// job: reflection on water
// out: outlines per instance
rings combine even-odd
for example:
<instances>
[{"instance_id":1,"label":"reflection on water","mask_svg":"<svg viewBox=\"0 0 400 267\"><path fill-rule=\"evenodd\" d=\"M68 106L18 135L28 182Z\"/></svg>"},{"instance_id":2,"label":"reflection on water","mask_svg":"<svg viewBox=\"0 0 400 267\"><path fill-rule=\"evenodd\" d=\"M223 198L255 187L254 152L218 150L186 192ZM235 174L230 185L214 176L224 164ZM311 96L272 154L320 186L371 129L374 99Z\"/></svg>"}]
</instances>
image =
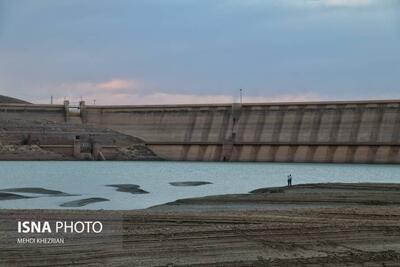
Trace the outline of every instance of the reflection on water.
<instances>
[{"instance_id":1,"label":"reflection on water","mask_svg":"<svg viewBox=\"0 0 400 267\"><path fill-rule=\"evenodd\" d=\"M361 165L339 164L301 164L279 163L212 163L190 162L44 162L19 162L1 161L0 166L0 189L8 189L25 188L16 194L31 198L0 200L0 208L59 208L64 203L78 200L103 198L111 201L92 202L80 209L141 209L183 198L232 193L245 193L261 187L282 186L286 184L286 176L291 173L293 177L293 184L302 183L331 182L400 182L400 168L395 165ZM169 183L192 182L209 182L200 186L174 186ZM68 193L73 195L52 195L38 194L38 187L45 192L53 192L48 190L55 190ZM144 194L133 194L128 191L142 189L150 193ZM3 191L0 195L11 194ZM115 185L111 187L106 185Z\"/></svg>"}]
</instances>

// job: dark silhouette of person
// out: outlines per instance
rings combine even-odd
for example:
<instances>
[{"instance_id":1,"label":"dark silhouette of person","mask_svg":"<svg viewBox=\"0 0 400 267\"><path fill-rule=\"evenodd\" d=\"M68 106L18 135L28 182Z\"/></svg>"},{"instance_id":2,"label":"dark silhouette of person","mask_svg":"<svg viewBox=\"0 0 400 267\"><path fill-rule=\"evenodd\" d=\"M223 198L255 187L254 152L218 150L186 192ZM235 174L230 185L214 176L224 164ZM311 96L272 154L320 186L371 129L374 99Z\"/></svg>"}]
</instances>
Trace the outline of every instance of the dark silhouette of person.
<instances>
[{"instance_id":1,"label":"dark silhouette of person","mask_svg":"<svg viewBox=\"0 0 400 267\"><path fill-rule=\"evenodd\" d=\"M288 178L287 182L288 180L288 185L289 187L292 186L292 175L290 174L289 173Z\"/></svg>"}]
</instances>

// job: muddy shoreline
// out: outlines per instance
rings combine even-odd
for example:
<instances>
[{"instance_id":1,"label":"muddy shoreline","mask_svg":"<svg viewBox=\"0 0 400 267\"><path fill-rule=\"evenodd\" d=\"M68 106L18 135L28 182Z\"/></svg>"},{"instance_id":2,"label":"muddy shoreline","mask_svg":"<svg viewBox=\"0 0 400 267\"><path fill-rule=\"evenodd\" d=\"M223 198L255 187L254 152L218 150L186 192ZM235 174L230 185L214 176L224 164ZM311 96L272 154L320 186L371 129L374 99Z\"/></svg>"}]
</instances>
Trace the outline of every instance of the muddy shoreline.
<instances>
[{"instance_id":1,"label":"muddy shoreline","mask_svg":"<svg viewBox=\"0 0 400 267\"><path fill-rule=\"evenodd\" d=\"M289 188L261 189L249 194L214 196L182 200L142 210L125 211L47 210L0 210L0 265L13 266L47 266L75 264L89 266L168 266L281 266L327 266L362 265L368 263L368 266L397 266L400 258L400 185L394 184L315 184L311 185L300 185ZM50 221L65 220L95 220L103 222L105 228L101 234L65 235L65 244L51 245L22 245L15 242L17 237L16 224L17 220L46 220Z\"/></svg>"}]
</instances>

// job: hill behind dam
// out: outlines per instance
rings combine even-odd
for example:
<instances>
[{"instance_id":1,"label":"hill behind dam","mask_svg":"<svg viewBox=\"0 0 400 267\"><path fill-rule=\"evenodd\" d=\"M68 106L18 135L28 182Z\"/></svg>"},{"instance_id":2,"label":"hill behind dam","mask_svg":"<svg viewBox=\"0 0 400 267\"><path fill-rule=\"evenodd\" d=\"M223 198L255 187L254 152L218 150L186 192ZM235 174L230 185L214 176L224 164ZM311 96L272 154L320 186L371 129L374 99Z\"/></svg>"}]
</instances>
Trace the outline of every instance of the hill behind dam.
<instances>
[{"instance_id":1,"label":"hill behind dam","mask_svg":"<svg viewBox=\"0 0 400 267\"><path fill-rule=\"evenodd\" d=\"M29 102L15 98L2 95L0 95L0 103L5 103L22 104L30 104Z\"/></svg>"}]
</instances>

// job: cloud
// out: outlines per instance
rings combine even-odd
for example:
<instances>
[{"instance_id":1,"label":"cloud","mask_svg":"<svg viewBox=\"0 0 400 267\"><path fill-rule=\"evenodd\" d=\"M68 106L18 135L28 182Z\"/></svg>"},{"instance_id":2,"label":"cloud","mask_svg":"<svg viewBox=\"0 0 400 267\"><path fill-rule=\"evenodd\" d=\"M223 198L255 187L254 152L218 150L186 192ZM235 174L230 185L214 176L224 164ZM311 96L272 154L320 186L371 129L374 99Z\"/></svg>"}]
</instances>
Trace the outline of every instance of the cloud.
<instances>
[{"instance_id":1,"label":"cloud","mask_svg":"<svg viewBox=\"0 0 400 267\"><path fill-rule=\"evenodd\" d=\"M68 99L72 101L78 101L82 98L83 99L90 99L91 102L98 96L105 99L103 100L107 102L107 97L113 97L118 95L127 94L133 94L141 88L143 82L137 80L125 79L112 79L108 80L99 82L87 82L65 83L60 84L53 86L46 91L51 92L47 94L53 95L55 101L61 102L65 99ZM45 99L38 99L38 102L41 102ZM48 100L46 98L45 102Z\"/></svg>"},{"instance_id":2,"label":"cloud","mask_svg":"<svg viewBox=\"0 0 400 267\"><path fill-rule=\"evenodd\" d=\"M187 104L228 103L239 102L238 98L230 95L216 94L199 95L197 94L171 93L158 90L149 93L147 89L148 85L144 82L139 80L125 79L112 79L107 81L95 82L64 83L51 88L51 92L54 102L61 104L66 98L72 102L77 102L83 100L90 104L95 103L99 105L130 105L165 104ZM270 97L258 96L251 96L245 95L243 101L248 103L267 102L290 102L313 101L321 100L318 94L306 93L304 94L295 94L275 95ZM49 99L37 99L32 102L39 103L48 103Z\"/></svg>"},{"instance_id":3,"label":"cloud","mask_svg":"<svg viewBox=\"0 0 400 267\"><path fill-rule=\"evenodd\" d=\"M129 89L134 87L139 84L138 83L138 82L133 80L119 79L113 79L108 81L96 84L95 87L101 89L107 89L111 90L118 89Z\"/></svg>"}]
</instances>

